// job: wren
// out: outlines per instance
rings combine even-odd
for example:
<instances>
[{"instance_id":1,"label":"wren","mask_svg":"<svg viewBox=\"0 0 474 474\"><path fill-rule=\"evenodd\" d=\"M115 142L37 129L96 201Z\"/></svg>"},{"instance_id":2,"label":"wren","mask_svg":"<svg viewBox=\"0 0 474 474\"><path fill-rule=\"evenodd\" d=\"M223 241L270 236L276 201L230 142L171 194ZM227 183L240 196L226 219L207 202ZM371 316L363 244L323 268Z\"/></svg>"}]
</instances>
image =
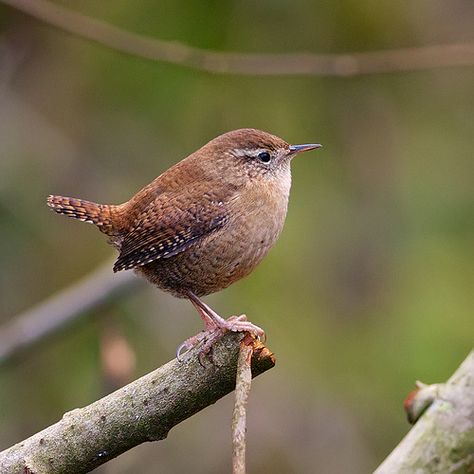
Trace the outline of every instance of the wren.
<instances>
[{"instance_id":1,"label":"wren","mask_svg":"<svg viewBox=\"0 0 474 474\"><path fill-rule=\"evenodd\" d=\"M198 311L205 325L205 330L185 341L178 349L178 356L197 345L202 345L201 354L209 351L213 343L227 331L247 331L259 338L264 338L264 331L247 320L244 315L223 319L199 298L223 289L252 272L276 241L284 225L291 183L290 161L298 153L320 148L320 144L290 145L282 139L268 133L254 129L239 129L220 135L166 171L142 189L127 202L117 205L98 204L80 199L52 195L47 198L48 206L56 212L97 226L120 253L113 267L114 272L132 269L158 287L180 298L188 298Z\"/></svg>"}]
</instances>

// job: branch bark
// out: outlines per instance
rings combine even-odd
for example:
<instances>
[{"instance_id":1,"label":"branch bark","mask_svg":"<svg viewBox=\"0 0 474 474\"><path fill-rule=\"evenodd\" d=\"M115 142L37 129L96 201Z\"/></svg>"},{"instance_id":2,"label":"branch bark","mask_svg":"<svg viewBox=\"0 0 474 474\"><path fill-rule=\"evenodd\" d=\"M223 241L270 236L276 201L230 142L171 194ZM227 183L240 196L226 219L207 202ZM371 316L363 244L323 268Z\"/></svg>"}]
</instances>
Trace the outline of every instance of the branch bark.
<instances>
[{"instance_id":1,"label":"branch bark","mask_svg":"<svg viewBox=\"0 0 474 474\"><path fill-rule=\"evenodd\" d=\"M237 362L242 334L228 333L214 346L212 363L201 366L195 349L185 361L180 363L176 359L96 402L88 406L66 413L59 422L0 453L0 472L15 474L40 474L85 473L143 442L161 440L165 438L172 427L216 401L234 389L235 383ZM275 362L273 354L260 342L254 341L252 361L252 376L256 376L274 366Z\"/></svg>"},{"instance_id":2,"label":"branch bark","mask_svg":"<svg viewBox=\"0 0 474 474\"><path fill-rule=\"evenodd\" d=\"M426 403L426 396L433 399L431 404L406 436L373 474L432 473L469 473L474 472L474 351L472 351L446 384L438 384L422 388L415 397L411 404L423 407Z\"/></svg>"},{"instance_id":3,"label":"branch bark","mask_svg":"<svg viewBox=\"0 0 474 474\"><path fill-rule=\"evenodd\" d=\"M1 2L44 22L117 51L138 57L180 65L211 73L258 76L285 75L329 76L350 76L462 66L474 65L474 43L464 43L424 46L383 51L375 51L340 54L293 53L283 54L234 53L205 50L174 41L167 41L136 34L45 0L0 0Z\"/></svg>"}]
</instances>

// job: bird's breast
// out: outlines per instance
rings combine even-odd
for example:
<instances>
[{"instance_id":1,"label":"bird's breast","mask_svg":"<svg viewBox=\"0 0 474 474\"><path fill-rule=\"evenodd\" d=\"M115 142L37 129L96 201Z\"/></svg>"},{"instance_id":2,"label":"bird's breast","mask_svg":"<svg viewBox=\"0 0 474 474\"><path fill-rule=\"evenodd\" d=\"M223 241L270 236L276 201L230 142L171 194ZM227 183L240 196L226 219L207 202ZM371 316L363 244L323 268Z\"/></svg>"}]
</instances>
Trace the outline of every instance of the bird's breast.
<instances>
[{"instance_id":1,"label":"bird's breast","mask_svg":"<svg viewBox=\"0 0 474 474\"><path fill-rule=\"evenodd\" d=\"M268 186L249 186L234 195L230 201L225 203L226 220L223 226L212 232L190 248L168 259L162 259L144 267L140 271L149 279L162 288L179 296L185 296L187 291L191 291L200 297L220 290L251 273L265 256L276 241L283 227L287 210L290 181L283 183L272 183Z\"/></svg>"},{"instance_id":2,"label":"bird's breast","mask_svg":"<svg viewBox=\"0 0 474 474\"><path fill-rule=\"evenodd\" d=\"M237 273L240 278L251 272L266 255L278 238L283 228L287 212L289 192L291 183L290 179L284 183L276 182L264 187L250 187L238 195L229 207L229 220L227 224L220 232L222 241L225 241L229 258L233 263L234 267L240 269Z\"/></svg>"},{"instance_id":3,"label":"bird's breast","mask_svg":"<svg viewBox=\"0 0 474 474\"><path fill-rule=\"evenodd\" d=\"M285 182L277 181L275 182L271 181L264 186L249 186L240 192L229 205L230 226L235 228L240 237L247 241L251 241L257 246L264 244L272 245L281 231L287 214L288 200L291 181L286 179Z\"/></svg>"}]
</instances>

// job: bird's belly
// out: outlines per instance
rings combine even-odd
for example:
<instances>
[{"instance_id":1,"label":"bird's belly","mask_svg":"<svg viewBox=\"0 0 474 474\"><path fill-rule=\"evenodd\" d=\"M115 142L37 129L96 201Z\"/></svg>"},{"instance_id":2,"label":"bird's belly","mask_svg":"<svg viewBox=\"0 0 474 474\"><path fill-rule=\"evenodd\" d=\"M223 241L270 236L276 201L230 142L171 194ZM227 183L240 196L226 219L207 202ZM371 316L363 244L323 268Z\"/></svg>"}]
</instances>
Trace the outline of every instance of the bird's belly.
<instances>
[{"instance_id":1,"label":"bird's belly","mask_svg":"<svg viewBox=\"0 0 474 474\"><path fill-rule=\"evenodd\" d=\"M167 259L160 259L137 269L137 271L163 290L170 292L179 297L185 297L189 290L198 296L204 296L225 288L234 282L248 275L265 256L278 237L282 228L286 212L281 215L273 215L263 212L258 216L254 215L252 219L241 218L239 222L232 221L219 230L213 233L185 251Z\"/></svg>"}]
</instances>

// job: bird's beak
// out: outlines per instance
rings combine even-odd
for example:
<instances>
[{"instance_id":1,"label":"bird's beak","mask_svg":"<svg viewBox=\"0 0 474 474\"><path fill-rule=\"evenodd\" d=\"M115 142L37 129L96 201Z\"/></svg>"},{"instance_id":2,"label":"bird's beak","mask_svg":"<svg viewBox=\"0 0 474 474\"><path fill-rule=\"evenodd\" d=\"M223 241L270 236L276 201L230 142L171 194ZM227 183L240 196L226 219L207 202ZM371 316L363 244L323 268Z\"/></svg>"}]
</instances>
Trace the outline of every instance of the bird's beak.
<instances>
[{"instance_id":1,"label":"bird's beak","mask_svg":"<svg viewBox=\"0 0 474 474\"><path fill-rule=\"evenodd\" d=\"M296 155L296 154L316 149L320 148L323 146L320 144L302 144L298 145L290 145L289 149L291 154Z\"/></svg>"}]
</instances>

